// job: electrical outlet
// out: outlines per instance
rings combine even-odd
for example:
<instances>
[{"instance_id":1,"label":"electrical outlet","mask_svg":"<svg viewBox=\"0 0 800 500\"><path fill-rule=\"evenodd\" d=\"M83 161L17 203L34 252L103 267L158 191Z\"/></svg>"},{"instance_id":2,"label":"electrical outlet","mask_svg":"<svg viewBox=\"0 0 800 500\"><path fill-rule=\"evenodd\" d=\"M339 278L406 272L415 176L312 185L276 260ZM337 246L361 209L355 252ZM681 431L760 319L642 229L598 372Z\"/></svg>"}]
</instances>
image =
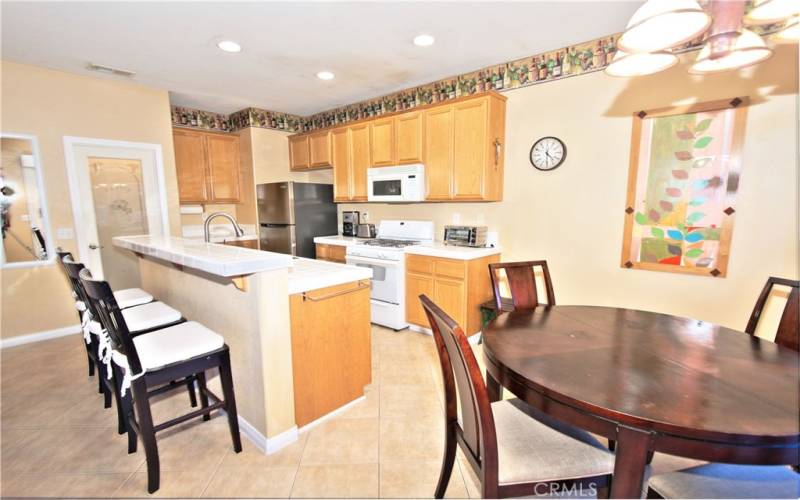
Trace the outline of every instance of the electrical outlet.
<instances>
[{"instance_id":1,"label":"electrical outlet","mask_svg":"<svg viewBox=\"0 0 800 500\"><path fill-rule=\"evenodd\" d=\"M460 224L461 220L461 218L460 213L454 213L452 216L452 222L455 226L456 225Z\"/></svg>"},{"instance_id":2,"label":"electrical outlet","mask_svg":"<svg viewBox=\"0 0 800 500\"><path fill-rule=\"evenodd\" d=\"M74 233L72 228L66 227L68 228L57 228L56 233L56 238L59 240L72 240L74 237Z\"/></svg>"},{"instance_id":3,"label":"electrical outlet","mask_svg":"<svg viewBox=\"0 0 800 500\"><path fill-rule=\"evenodd\" d=\"M360 213L360 221L363 222L368 222L369 220L369 213L365 211Z\"/></svg>"}]
</instances>

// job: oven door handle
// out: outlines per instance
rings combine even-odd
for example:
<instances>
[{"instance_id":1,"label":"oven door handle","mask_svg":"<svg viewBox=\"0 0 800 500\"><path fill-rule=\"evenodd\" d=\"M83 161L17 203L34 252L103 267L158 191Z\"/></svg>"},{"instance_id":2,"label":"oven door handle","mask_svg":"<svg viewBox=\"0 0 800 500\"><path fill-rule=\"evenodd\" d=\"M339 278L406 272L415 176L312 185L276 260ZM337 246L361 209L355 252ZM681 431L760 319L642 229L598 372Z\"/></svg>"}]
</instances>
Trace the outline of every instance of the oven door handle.
<instances>
[{"instance_id":1,"label":"oven door handle","mask_svg":"<svg viewBox=\"0 0 800 500\"><path fill-rule=\"evenodd\" d=\"M382 266L387 267L389 266L394 267L400 267L400 261L390 260L386 260L360 256L350 255L346 255L346 260L349 259L354 263L362 263Z\"/></svg>"}]
</instances>

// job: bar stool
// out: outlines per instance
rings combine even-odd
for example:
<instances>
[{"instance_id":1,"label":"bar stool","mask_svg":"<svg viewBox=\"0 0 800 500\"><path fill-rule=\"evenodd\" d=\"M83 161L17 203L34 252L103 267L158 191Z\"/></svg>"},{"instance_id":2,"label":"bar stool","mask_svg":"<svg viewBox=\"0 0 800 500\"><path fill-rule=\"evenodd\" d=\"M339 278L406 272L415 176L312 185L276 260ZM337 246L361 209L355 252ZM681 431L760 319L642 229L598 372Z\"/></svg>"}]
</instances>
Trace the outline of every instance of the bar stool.
<instances>
[{"instance_id":1,"label":"bar stool","mask_svg":"<svg viewBox=\"0 0 800 500\"><path fill-rule=\"evenodd\" d=\"M148 477L148 493L159 490L160 468L156 436L157 432L194 418L210 419L210 412L219 409L226 411L234 450L238 453L242 450L228 347L222 337L199 323L191 321L134 337L108 283L92 279L88 269L80 271L80 279L92 308L97 311L111 346L120 394L128 430L129 452L136 452L138 434L145 449ZM201 408L162 423L153 424L149 397L173 388L171 380L196 378L200 392ZM219 368L224 400L207 389L205 382L205 370Z\"/></svg>"},{"instance_id":2,"label":"bar stool","mask_svg":"<svg viewBox=\"0 0 800 500\"><path fill-rule=\"evenodd\" d=\"M79 277L81 271L87 268L81 263L72 262L71 256L66 256L61 262L68 276L75 286L74 292L84 309L83 318L84 335L87 345L87 353L99 372L99 390L104 396L104 408L110 408L112 397L116 400L118 417L118 433L123 434L126 430L121 403L116 390L116 384L104 361L108 361L110 354L105 352L106 345L101 326L98 320L99 315L88 298ZM129 307L122 310L122 314L131 326L131 334L135 336L146 334L164 328L186 322L179 311L161 302L152 301L144 304ZM194 389L194 379L185 381L192 406L197 407L197 401Z\"/></svg>"}]
</instances>

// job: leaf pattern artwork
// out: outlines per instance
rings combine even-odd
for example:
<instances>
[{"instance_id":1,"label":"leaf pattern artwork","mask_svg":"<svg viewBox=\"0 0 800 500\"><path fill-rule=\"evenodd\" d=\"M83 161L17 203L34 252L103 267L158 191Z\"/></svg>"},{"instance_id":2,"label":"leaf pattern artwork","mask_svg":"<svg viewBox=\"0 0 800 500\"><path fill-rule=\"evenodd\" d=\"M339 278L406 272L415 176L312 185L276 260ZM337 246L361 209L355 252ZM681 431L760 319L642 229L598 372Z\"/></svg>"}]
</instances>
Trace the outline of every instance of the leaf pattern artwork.
<instances>
[{"instance_id":1,"label":"leaf pattern artwork","mask_svg":"<svg viewBox=\"0 0 800 500\"><path fill-rule=\"evenodd\" d=\"M697 149L701 149L706 147L711 143L712 139L713 138L709 136L705 136L697 140L694 144L694 148Z\"/></svg>"},{"instance_id":2,"label":"leaf pattern artwork","mask_svg":"<svg viewBox=\"0 0 800 500\"><path fill-rule=\"evenodd\" d=\"M672 171L672 174L674 178L682 180L688 179L688 175L687 171L678 169Z\"/></svg>"},{"instance_id":3,"label":"leaf pattern artwork","mask_svg":"<svg viewBox=\"0 0 800 500\"><path fill-rule=\"evenodd\" d=\"M725 218L721 215L730 203L726 198L739 187L736 183L727 191L722 191L731 176L729 163L717 160L730 157L733 138L730 119L720 118L721 113L737 112L728 108L721 110L653 117L639 117L643 122L642 134L649 139L647 154L639 157L635 197L627 205L639 208L632 214L633 224L631 255L624 255L624 262L633 263L635 269L638 262L673 268L680 273L685 268L720 269L720 252L728 243L722 239Z\"/></svg>"}]
</instances>

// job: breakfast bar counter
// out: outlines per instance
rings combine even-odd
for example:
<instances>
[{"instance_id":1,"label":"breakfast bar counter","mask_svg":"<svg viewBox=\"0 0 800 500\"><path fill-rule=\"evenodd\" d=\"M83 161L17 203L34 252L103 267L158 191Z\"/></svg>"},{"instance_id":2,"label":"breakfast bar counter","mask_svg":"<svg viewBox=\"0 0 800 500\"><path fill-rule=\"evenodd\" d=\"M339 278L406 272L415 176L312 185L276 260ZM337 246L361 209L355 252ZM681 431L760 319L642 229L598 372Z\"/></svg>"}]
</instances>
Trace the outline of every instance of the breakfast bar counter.
<instances>
[{"instance_id":1,"label":"breakfast bar counter","mask_svg":"<svg viewBox=\"0 0 800 500\"><path fill-rule=\"evenodd\" d=\"M180 311L186 319L199 322L222 335L230 349L241 431L263 451L270 453L296 440L298 428L362 396L363 386L371 382L369 295L371 269L293 257L289 255L215 244L184 238L156 236L127 236L113 238L114 245L121 250L134 252L139 258L141 288ZM347 372L349 364L361 367L358 373ZM324 381L311 377L327 370ZM342 346L344 350L330 349L331 343ZM325 398L324 394L335 394L337 398Z\"/></svg>"}]
</instances>

